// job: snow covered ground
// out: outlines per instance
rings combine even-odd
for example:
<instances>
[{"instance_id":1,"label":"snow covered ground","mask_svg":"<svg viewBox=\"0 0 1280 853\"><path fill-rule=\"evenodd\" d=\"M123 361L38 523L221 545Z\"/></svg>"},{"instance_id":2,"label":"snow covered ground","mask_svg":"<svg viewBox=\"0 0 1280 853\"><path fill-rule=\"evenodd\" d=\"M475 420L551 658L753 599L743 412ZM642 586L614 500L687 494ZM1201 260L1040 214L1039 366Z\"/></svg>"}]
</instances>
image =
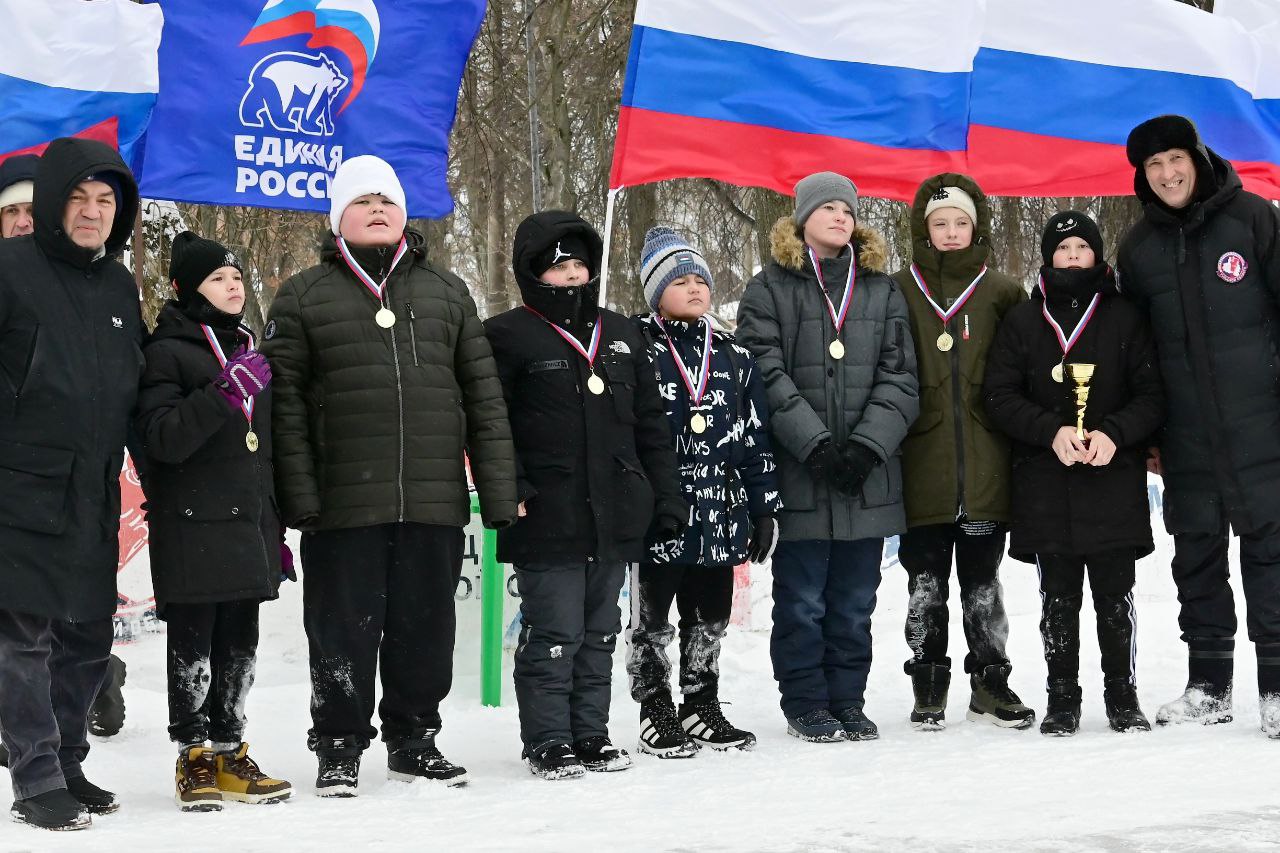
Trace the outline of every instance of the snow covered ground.
<instances>
[{"instance_id":1,"label":"snow covered ground","mask_svg":"<svg viewBox=\"0 0 1280 853\"><path fill-rule=\"evenodd\" d=\"M381 743L366 752L358 800L320 800L312 795L315 764L305 745L308 697L300 586L286 585L281 601L265 606L257 684L250 698L248 738L265 769L296 783L293 800L269 807L233 804L218 814L180 815L172 801L174 750L166 740L162 636L151 636L120 651L129 665L127 727L118 737L96 743L86 766L91 779L118 792L124 807L86 832L56 835L0 821L0 851L300 850L579 851L989 851L1273 851L1280 847L1280 798L1275 794L1280 743L1267 741L1258 730L1253 654L1241 631L1235 723L1121 736L1107 730L1095 646L1086 629L1081 668L1085 697L1083 731L1073 739L1047 739L1036 731L1012 732L964 721L967 692L961 679L952 692L946 732L917 734L907 726L911 690L901 668L907 650L901 633L907 592L901 568L887 569L874 622L875 657L866 708L883 733L876 742L810 745L786 736L769 667L767 632L731 632L721 664L730 719L757 732L761 743L752 754L706 754L682 763L640 757L629 772L554 784L534 779L519 761L518 726L508 677L502 709L480 707L473 614L463 615L456 686L444 710L443 750L469 769L473 782L462 790L387 781ZM1166 543L1139 567L1139 691L1147 715L1180 691L1186 672ZM1008 561L1002 573L1011 620L1012 684L1041 713L1045 670L1037 636L1038 595L1031 567ZM637 731L636 707L627 694L620 650L616 666L612 732L616 741L631 747ZM952 651L957 661L964 655L957 608L953 608Z\"/></svg>"}]
</instances>

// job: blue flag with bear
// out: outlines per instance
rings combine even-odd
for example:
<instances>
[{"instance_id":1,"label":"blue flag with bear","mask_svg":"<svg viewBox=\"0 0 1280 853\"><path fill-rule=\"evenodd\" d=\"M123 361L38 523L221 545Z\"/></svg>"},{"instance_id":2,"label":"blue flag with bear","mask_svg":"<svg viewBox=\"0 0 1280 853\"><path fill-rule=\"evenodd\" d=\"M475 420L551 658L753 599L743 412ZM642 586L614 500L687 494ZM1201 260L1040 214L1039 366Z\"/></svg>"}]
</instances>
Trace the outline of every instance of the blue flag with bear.
<instances>
[{"instance_id":1,"label":"blue flag with bear","mask_svg":"<svg viewBox=\"0 0 1280 853\"><path fill-rule=\"evenodd\" d=\"M343 159L363 154L375 154L391 163L405 187L409 217L442 217L454 209L446 178L449 135L455 118L460 80L485 11L483 0L225 0L158 0L165 17L159 56L159 93L149 130L134 163L144 197L185 202L328 211L328 179Z\"/></svg>"}]
</instances>

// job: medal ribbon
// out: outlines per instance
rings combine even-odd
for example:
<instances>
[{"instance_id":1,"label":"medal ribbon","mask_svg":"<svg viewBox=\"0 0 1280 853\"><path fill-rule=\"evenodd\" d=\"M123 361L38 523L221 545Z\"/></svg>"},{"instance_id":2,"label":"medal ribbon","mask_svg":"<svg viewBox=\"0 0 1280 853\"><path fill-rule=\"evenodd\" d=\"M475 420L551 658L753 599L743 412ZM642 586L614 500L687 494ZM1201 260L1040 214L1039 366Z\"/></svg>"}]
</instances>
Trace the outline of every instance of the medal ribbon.
<instances>
[{"instance_id":1,"label":"medal ribbon","mask_svg":"<svg viewBox=\"0 0 1280 853\"><path fill-rule=\"evenodd\" d=\"M705 393L710 373L710 365L712 346L712 326L704 318L699 320L705 327L704 347L698 381L694 382L681 358L674 342L665 328L660 316L654 315L655 320L665 336L673 359L688 391L693 406L699 406Z\"/></svg>"},{"instance_id":2,"label":"medal ribbon","mask_svg":"<svg viewBox=\"0 0 1280 853\"><path fill-rule=\"evenodd\" d=\"M201 324L201 328L221 368L225 369L228 360L221 345L211 327L206 324ZM251 428L255 397L251 397L241 403L241 408ZM248 338L248 351L256 348L252 331L241 323L238 328L239 332Z\"/></svg>"},{"instance_id":3,"label":"medal ribbon","mask_svg":"<svg viewBox=\"0 0 1280 853\"><path fill-rule=\"evenodd\" d=\"M1063 353L1063 361L1076 343L1091 319L1102 297L1102 293L1096 293L1070 336L1066 336L1063 329L1050 313L1047 306L1047 297L1043 277L1041 277L1038 285L1043 298L1042 305L1042 314L1054 330Z\"/></svg>"},{"instance_id":4,"label":"medal ribbon","mask_svg":"<svg viewBox=\"0 0 1280 853\"><path fill-rule=\"evenodd\" d=\"M972 295L988 270L984 264L977 276L961 294L949 309L944 311L934 300L928 287L917 265L913 263L910 268L910 272L918 287L944 326L944 330L949 322L963 307Z\"/></svg>"},{"instance_id":5,"label":"medal ribbon","mask_svg":"<svg viewBox=\"0 0 1280 853\"><path fill-rule=\"evenodd\" d=\"M541 319L556 332L587 361L590 370L594 376L594 361L598 353L601 335L602 324L598 316L593 329L589 346L584 348L575 336L551 321L535 309L525 304L525 309Z\"/></svg>"},{"instance_id":6,"label":"medal ribbon","mask_svg":"<svg viewBox=\"0 0 1280 853\"><path fill-rule=\"evenodd\" d=\"M381 305L385 305L385 288L390 277L408 250L407 241L403 236L392 259L390 268L381 283L376 283L372 277L362 268L351 253L345 240L341 237L337 237L336 242L340 256L360 282L374 295Z\"/></svg>"},{"instance_id":7,"label":"medal ribbon","mask_svg":"<svg viewBox=\"0 0 1280 853\"><path fill-rule=\"evenodd\" d=\"M840 307L838 311L830 299L821 270L820 261L816 254L811 247L806 246L815 274L835 328L837 340L845 321L851 302L856 279L856 260L853 256L853 247L850 243L850 260L848 276Z\"/></svg>"}]
</instances>

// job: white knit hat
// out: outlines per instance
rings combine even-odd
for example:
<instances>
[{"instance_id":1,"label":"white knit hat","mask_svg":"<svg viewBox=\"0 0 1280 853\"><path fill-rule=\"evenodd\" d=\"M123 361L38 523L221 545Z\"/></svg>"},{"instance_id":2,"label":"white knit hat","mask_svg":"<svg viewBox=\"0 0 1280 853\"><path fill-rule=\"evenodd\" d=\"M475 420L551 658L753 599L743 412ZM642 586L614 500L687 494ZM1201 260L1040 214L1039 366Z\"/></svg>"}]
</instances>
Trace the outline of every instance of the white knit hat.
<instances>
[{"instance_id":1,"label":"white knit hat","mask_svg":"<svg viewBox=\"0 0 1280 853\"><path fill-rule=\"evenodd\" d=\"M25 203L33 203L34 182L30 180L22 180L5 187L0 193L0 209L14 204Z\"/></svg>"},{"instance_id":2,"label":"white knit hat","mask_svg":"<svg viewBox=\"0 0 1280 853\"><path fill-rule=\"evenodd\" d=\"M947 207L957 208L967 214L976 226L977 220L976 204L970 194L958 187L951 186L938 189L931 197L926 207L925 214L926 219L936 210Z\"/></svg>"},{"instance_id":3,"label":"white knit hat","mask_svg":"<svg viewBox=\"0 0 1280 853\"><path fill-rule=\"evenodd\" d=\"M392 167L384 160L374 155L361 155L343 161L330 181L329 194L331 204L330 221L333 234L339 237L341 219L347 207L356 199L367 194L381 194L405 211L406 220L408 215L404 190Z\"/></svg>"}]
</instances>

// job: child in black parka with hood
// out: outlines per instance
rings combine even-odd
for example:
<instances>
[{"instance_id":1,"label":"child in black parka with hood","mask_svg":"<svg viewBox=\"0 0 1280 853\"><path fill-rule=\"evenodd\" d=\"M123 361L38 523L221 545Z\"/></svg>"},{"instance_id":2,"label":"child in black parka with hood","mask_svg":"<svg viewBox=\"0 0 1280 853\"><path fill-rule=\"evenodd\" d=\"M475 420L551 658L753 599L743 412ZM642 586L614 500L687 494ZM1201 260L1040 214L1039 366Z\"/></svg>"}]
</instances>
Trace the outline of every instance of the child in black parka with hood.
<instances>
[{"instance_id":1,"label":"child in black parka with hood","mask_svg":"<svg viewBox=\"0 0 1280 853\"><path fill-rule=\"evenodd\" d=\"M990 354L983 388L987 413L1013 440L1011 556L1038 565L1043 604L1041 626L1048 669L1048 708L1040 730L1049 735L1072 735L1079 726L1081 695L1079 684L1079 617L1086 568L1094 604L1104 677L1104 698L1110 726L1117 731L1147 731L1150 727L1139 706L1136 691L1136 617L1133 598L1136 560L1153 550L1147 495L1145 460L1147 441L1163 422L1165 403L1151 332L1140 312L1118 296L1113 270L1104 262L1101 236L1095 223L1084 213L1069 210L1050 219L1043 234L1041 278L1030 300L1007 313ZM1078 435L1077 366L1093 365L1085 411L1083 439Z\"/></svg>"}]
</instances>

